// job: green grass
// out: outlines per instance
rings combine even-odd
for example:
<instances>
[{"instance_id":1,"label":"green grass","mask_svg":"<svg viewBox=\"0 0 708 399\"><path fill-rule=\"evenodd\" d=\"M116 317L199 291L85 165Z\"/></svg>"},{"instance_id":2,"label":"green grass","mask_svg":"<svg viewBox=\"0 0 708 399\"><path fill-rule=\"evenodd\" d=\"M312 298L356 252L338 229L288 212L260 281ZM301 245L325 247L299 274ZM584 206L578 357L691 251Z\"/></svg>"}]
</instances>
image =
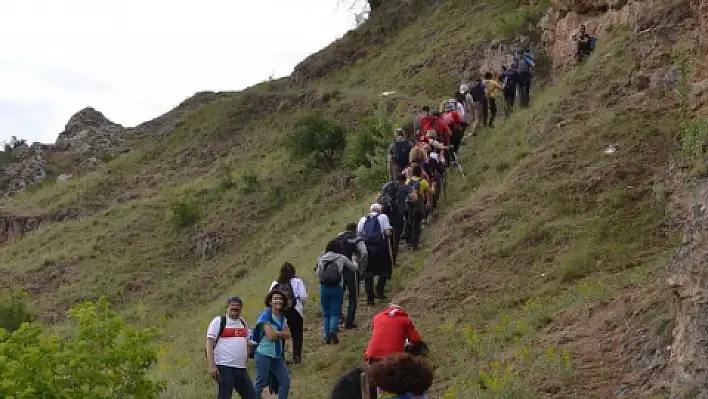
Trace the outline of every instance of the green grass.
<instances>
[{"instance_id":1,"label":"green grass","mask_svg":"<svg viewBox=\"0 0 708 399\"><path fill-rule=\"evenodd\" d=\"M398 9L402 23L384 28L376 16L358 32L347 34L343 42L314 56L314 60L335 58L334 49L360 46L357 35L389 28L388 34L375 37L364 58L316 79L305 90L285 80L269 82L226 96L185 116L169 136L135 138L132 152L110 160L103 168L62 184L48 184L15 198L11 211L43 213L69 206L82 208L84 215L80 220L47 225L0 248L0 265L33 294L34 308L60 322L63 311L77 302L106 295L132 323L161 326L159 364L153 376L169 381L164 398L202 398L213 393L202 351L205 329L211 318L223 311L225 297L236 294L245 299L245 316L251 323L262 309L263 296L284 261L293 263L307 284L311 298L306 307L305 363L293 367L293 398L326 398L334 379L358 363L369 337L365 332L346 332L339 347L321 345L314 263L329 239L366 212L375 195L369 189L352 185L341 172L324 173L290 160L281 143L299 115L318 108L355 132L361 120L382 108L401 124L423 103L433 104L450 93L468 71L460 71L460 60L470 60L469 47L480 51L522 29L548 5L517 9L514 1L497 2L450 0L419 9L426 19ZM599 394L583 388L585 354L578 346L547 343L548 327L563 322L562 312L611 304L631 287L649 286L677 243L678 231L662 225L668 215L662 172L672 160L673 139L679 116L651 112L661 99L648 98L641 106L623 101L622 85L636 63L629 30L617 28L604 39L586 64L557 79L556 84L534 90L532 108L517 110L512 117L470 139L461 154L466 175L454 174L438 220L427 228L421 254L404 254L391 286L397 300L409 310L432 349L437 378L431 391L436 398L531 398L547 396L550 389L565 397ZM222 237L222 250L210 258L195 252L196 238L207 232ZM665 336L671 319L663 306L646 321L655 336ZM362 325L375 309L362 308L358 316ZM618 145L616 154L603 153L608 144ZM396 95L381 97L386 90L396 90Z\"/></svg>"}]
</instances>

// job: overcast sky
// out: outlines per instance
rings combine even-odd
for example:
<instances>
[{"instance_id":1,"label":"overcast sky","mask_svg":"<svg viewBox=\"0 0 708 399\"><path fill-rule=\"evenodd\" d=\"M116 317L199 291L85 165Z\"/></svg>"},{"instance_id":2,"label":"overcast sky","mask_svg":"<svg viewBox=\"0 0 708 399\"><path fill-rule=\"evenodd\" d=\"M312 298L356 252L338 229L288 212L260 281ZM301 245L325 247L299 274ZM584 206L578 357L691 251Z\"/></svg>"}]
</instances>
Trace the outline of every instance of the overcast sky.
<instances>
[{"instance_id":1,"label":"overcast sky","mask_svg":"<svg viewBox=\"0 0 708 399\"><path fill-rule=\"evenodd\" d=\"M86 106L93 106L116 123L133 126L167 111L197 91L238 90L267 79L274 71L276 77L288 75L299 61L340 37L354 25L353 14L345 7L337 7L337 0L191 0L0 0L0 142L14 136L52 144L72 114Z\"/></svg>"}]
</instances>

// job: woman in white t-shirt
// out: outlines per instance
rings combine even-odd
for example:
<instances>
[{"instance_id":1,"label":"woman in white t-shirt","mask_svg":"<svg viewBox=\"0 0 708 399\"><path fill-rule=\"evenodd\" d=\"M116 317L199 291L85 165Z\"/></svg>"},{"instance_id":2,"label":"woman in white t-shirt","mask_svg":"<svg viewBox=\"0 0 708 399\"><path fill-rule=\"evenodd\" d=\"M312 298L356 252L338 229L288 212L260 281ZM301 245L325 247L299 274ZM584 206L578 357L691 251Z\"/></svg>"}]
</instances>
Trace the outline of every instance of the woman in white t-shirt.
<instances>
[{"instance_id":1,"label":"woman in white t-shirt","mask_svg":"<svg viewBox=\"0 0 708 399\"><path fill-rule=\"evenodd\" d=\"M308 298L304 282L296 276L295 268L291 263L287 262L281 266L279 277L270 285L269 292L275 289L282 291L289 298L289 302L295 305L285 311L285 314L292 338L293 346L293 363L300 363L301 359L303 338L304 310L304 306Z\"/></svg>"}]
</instances>

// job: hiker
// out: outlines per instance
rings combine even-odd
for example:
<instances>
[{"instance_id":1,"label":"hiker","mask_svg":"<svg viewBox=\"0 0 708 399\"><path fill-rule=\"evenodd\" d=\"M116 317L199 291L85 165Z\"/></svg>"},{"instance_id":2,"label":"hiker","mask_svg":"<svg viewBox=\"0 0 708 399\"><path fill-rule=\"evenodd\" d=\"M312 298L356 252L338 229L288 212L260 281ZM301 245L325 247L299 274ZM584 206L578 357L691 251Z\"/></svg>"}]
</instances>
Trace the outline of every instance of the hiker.
<instances>
[{"instance_id":1,"label":"hiker","mask_svg":"<svg viewBox=\"0 0 708 399\"><path fill-rule=\"evenodd\" d=\"M351 399L376 398L378 389L375 384L369 380L369 376L367 372L372 366L365 364L359 365L340 377L333 386L331 393L331 399ZM421 344L413 345L407 340L404 351L407 355L416 357L427 356L429 351L427 345L421 341ZM426 394L417 398L427 399ZM417 397L411 397L413 399Z\"/></svg>"},{"instance_id":2,"label":"hiker","mask_svg":"<svg viewBox=\"0 0 708 399\"><path fill-rule=\"evenodd\" d=\"M485 127L487 123L487 110L488 106L486 98L484 82L481 78L477 78L471 87L469 92L473 102L474 122L471 131L472 136L476 134L476 130L479 125L480 120Z\"/></svg>"},{"instance_id":3,"label":"hiker","mask_svg":"<svg viewBox=\"0 0 708 399\"><path fill-rule=\"evenodd\" d=\"M206 354L211 376L217 383L218 390L217 399L231 399L233 390L243 399L256 399L256 393L247 369L249 338L249 331L248 326L241 316L243 301L237 296L228 297L226 315L215 317L208 326L206 344Z\"/></svg>"},{"instance_id":4,"label":"hiker","mask_svg":"<svg viewBox=\"0 0 708 399\"><path fill-rule=\"evenodd\" d=\"M461 128L462 119L459 113L455 109L453 103L448 103L445 107L445 113L443 116L443 120L447 125L451 132L450 141L450 158L451 160L450 165L455 165L457 161L456 157L462 138L462 126Z\"/></svg>"},{"instance_id":5,"label":"hiker","mask_svg":"<svg viewBox=\"0 0 708 399\"><path fill-rule=\"evenodd\" d=\"M430 111L431 111L429 106L426 105L422 107L421 112L415 119L414 122L414 132L416 137L420 136L422 127L422 119L427 116L430 116Z\"/></svg>"},{"instance_id":6,"label":"hiker","mask_svg":"<svg viewBox=\"0 0 708 399\"><path fill-rule=\"evenodd\" d=\"M403 173L399 173L394 180L388 182L383 185L376 201L383 206L384 213L388 216L392 229L392 246L393 266L397 266L397 257L399 250L400 242L403 232L405 224L405 218L408 212L408 208L407 203L409 199L413 200L417 199L414 188L405 185L406 177Z\"/></svg>"},{"instance_id":7,"label":"hiker","mask_svg":"<svg viewBox=\"0 0 708 399\"><path fill-rule=\"evenodd\" d=\"M439 160L439 154L435 152L431 152L429 155L429 159L424 168L429 177L429 182L434 193L433 198L432 207L433 209L437 208L437 204L441 193L441 187L444 183L445 173L445 168Z\"/></svg>"},{"instance_id":8,"label":"hiker","mask_svg":"<svg viewBox=\"0 0 708 399\"><path fill-rule=\"evenodd\" d=\"M337 331L343 302L343 271L346 267L355 273L358 271L358 266L342 254L343 250L341 242L336 239L329 241L323 254L317 258L315 272L319 279L320 285L320 300L323 320L324 340L325 344L339 344Z\"/></svg>"},{"instance_id":9,"label":"hiker","mask_svg":"<svg viewBox=\"0 0 708 399\"><path fill-rule=\"evenodd\" d=\"M494 122L497 113L496 100L497 93L502 90L502 88L498 81L493 78L493 74L491 72L487 72L484 76L485 93L487 101L488 107L488 120L486 126L493 128L494 126Z\"/></svg>"},{"instance_id":10,"label":"hiker","mask_svg":"<svg viewBox=\"0 0 708 399\"><path fill-rule=\"evenodd\" d=\"M512 63L509 69L503 66L502 78L502 82L504 101L504 106L505 116L509 117L513 110L519 79L519 75L516 63Z\"/></svg>"},{"instance_id":11,"label":"hiker","mask_svg":"<svg viewBox=\"0 0 708 399\"><path fill-rule=\"evenodd\" d=\"M469 92L469 86L466 84L461 84L458 93L456 93L456 97L459 93L464 99L464 103L466 108L466 112L463 116L463 135L475 119L474 110L474 103L472 97Z\"/></svg>"},{"instance_id":12,"label":"hiker","mask_svg":"<svg viewBox=\"0 0 708 399\"><path fill-rule=\"evenodd\" d=\"M518 88L519 96L519 103L520 107L525 108L529 107L530 99L530 91L532 80L532 70L535 65L533 56L529 51L519 50L516 57L513 58L518 67L519 77L519 84Z\"/></svg>"},{"instance_id":13,"label":"hiker","mask_svg":"<svg viewBox=\"0 0 708 399\"><path fill-rule=\"evenodd\" d=\"M293 351L293 361L296 365L301 362L303 338L304 316L304 306L308 298L305 285L302 279L297 278L295 268L291 263L287 262L281 266L278 278L270 285L269 292L275 289L284 293L291 305L284 312L290 331L292 337Z\"/></svg>"},{"instance_id":14,"label":"hiker","mask_svg":"<svg viewBox=\"0 0 708 399\"><path fill-rule=\"evenodd\" d=\"M423 358L418 356L413 356L404 352L390 355L378 362L371 365L367 372L368 380L376 387L377 393L377 398L402 399L424 399L428 397L426 393L432 385L434 375L432 366Z\"/></svg>"},{"instance_id":15,"label":"hiker","mask_svg":"<svg viewBox=\"0 0 708 399\"><path fill-rule=\"evenodd\" d=\"M367 248L368 254L368 265L367 270L363 273L368 305L374 305L374 299L386 299L384 292L386 281L391 277L393 258L391 241L392 231L392 227L387 215L383 213L383 208L380 204L376 203L370 206L370 213L359 220L357 227L357 232L364 242ZM374 288L374 278L378 275L378 280Z\"/></svg>"},{"instance_id":16,"label":"hiker","mask_svg":"<svg viewBox=\"0 0 708 399\"><path fill-rule=\"evenodd\" d=\"M353 329L357 328L355 321L359 283L359 276L362 271L366 270L368 258L368 254L365 243L357 236L357 223L347 223L345 227L345 231L340 233L336 238L341 244L341 253L357 265L357 273L348 268L343 268L343 294L348 293L348 303L347 314L344 323L344 329Z\"/></svg>"},{"instance_id":17,"label":"hiker","mask_svg":"<svg viewBox=\"0 0 708 399\"><path fill-rule=\"evenodd\" d=\"M403 170L408 164L409 156L410 152L414 145L411 141L406 138L404 130L398 127L395 132L395 141L389 146L388 153L388 163L389 177L391 180Z\"/></svg>"},{"instance_id":18,"label":"hiker","mask_svg":"<svg viewBox=\"0 0 708 399\"><path fill-rule=\"evenodd\" d=\"M414 165L418 165L422 167L428 162L428 152L423 146L419 146L414 148L411 152L409 166L401 172L409 179L412 175L412 168ZM426 138L429 142L428 144L432 146L438 146L442 148L447 148L435 140L435 132L430 130ZM426 172L423 172L422 177L426 179L430 179Z\"/></svg>"},{"instance_id":19,"label":"hiker","mask_svg":"<svg viewBox=\"0 0 708 399\"><path fill-rule=\"evenodd\" d=\"M407 226L407 232L406 236L409 249L414 250L418 250L421 232L421 225L422 221L432 204L432 192L428 180L422 178L422 170L421 166L416 164L412 168L412 176L406 180L406 184L415 190L417 197L416 201L411 201L409 208L409 214Z\"/></svg>"},{"instance_id":20,"label":"hiker","mask_svg":"<svg viewBox=\"0 0 708 399\"><path fill-rule=\"evenodd\" d=\"M257 397L261 397L263 389L269 387L272 392L277 394L279 399L287 399L290 387L290 378L287 366L284 359L284 341L291 338L291 334L284 313L289 306L288 299L284 293L278 290L271 290L265 298L266 308L258 317L256 326L252 333L252 339L257 345L254 352L256 371L256 380L254 386Z\"/></svg>"},{"instance_id":21,"label":"hiker","mask_svg":"<svg viewBox=\"0 0 708 399\"><path fill-rule=\"evenodd\" d=\"M583 59L590 54L593 49L594 40L591 35L586 32L586 27L583 23L578 27L578 31L571 38L577 43L576 58L577 62L582 62Z\"/></svg>"},{"instance_id":22,"label":"hiker","mask_svg":"<svg viewBox=\"0 0 708 399\"><path fill-rule=\"evenodd\" d=\"M406 351L405 350L407 340L414 346L423 344L421 336L407 312L399 305L391 303L384 309L372 317L372 332L371 337L365 352L365 358L370 364L380 360L389 355Z\"/></svg>"}]
</instances>

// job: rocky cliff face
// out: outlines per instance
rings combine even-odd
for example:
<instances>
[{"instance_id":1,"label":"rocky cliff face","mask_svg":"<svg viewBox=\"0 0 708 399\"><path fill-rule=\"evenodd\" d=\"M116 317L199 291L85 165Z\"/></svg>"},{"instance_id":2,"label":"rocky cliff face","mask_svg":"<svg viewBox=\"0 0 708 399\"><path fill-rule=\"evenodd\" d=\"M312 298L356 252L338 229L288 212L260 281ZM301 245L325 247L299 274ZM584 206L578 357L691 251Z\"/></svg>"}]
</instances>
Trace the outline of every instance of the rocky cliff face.
<instances>
[{"instance_id":1,"label":"rocky cliff face","mask_svg":"<svg viewBox=\"0 0 708 399\"><path fill-rule=\"evenodd\" d=\"M675 297L676 324L670 360L670 372L672 376L672 398L708 398L708 259L705 255L708 250L708 179L696 183L688 190L690 194L686 200L686 205L689 209L688 219L682 245L668 266L669 277L668 283Z\"/></svg>"}]
</instances>

